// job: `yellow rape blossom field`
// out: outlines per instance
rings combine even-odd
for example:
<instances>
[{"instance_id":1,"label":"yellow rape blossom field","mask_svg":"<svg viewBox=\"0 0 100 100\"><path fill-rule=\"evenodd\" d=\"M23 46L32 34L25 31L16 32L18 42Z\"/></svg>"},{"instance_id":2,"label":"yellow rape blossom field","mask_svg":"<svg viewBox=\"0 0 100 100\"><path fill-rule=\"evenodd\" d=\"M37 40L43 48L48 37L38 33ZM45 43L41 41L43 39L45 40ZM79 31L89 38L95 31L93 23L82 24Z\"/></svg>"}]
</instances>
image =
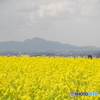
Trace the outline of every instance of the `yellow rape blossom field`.
<instances>
[{"instance_id":1,"label":"yellow rape blossom field","mask_svg":"<svg viewBox=\"0 0 100 100\"><path fill-rule=\"evenodd\" d=\"M0 100L100 100L100 58L95 58L91 59L78 57L76 58L71 58L73 57L68 58L64 57L48 57L42 56L32 57L24 56L20 57L14 56L9 57L5 56L0 56ZM70 94L71 91L78 92L98 92L99 95L97 96L77 96L71 97Z\"/></svg>"}]
</instances>

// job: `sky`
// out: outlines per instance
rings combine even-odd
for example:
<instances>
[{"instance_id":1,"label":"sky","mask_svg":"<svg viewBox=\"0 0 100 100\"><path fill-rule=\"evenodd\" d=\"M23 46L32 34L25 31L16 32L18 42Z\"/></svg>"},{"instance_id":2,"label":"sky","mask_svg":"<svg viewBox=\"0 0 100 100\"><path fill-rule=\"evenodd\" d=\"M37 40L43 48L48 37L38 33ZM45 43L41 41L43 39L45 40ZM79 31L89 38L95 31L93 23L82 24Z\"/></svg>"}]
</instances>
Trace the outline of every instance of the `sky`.
<instances>
[{"instance_id":1,"label":"sky","mask_svg":"<svg viewBox=\"0 0 100 100\"><path fill-rule=\"evenodd\" d=\"M100 47L100 0L0 0L0 42L5 41L23 41L27 39L31 39L35 37L37 37L45 39L51 41L55 41L60 42L65 44L69 44L77 46L91 46L89 45Z\"/></svg>"}]
</instances>

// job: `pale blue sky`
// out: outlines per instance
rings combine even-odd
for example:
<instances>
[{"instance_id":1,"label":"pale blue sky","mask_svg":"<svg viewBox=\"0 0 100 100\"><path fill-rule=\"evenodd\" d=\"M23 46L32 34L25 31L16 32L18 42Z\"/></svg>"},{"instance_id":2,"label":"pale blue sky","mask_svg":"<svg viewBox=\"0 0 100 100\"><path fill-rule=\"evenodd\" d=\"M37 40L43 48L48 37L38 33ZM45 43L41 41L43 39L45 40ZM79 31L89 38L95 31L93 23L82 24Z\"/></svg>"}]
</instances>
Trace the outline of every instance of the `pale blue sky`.
<instances>
[{"instance_id":1,"label":"pale blue sky","mask_svg":"<svg viewBox=\"0 0 100 100\"><path fill-rule=\"evenodd\" d=\"M56 41L63 43L67 43L72 45L81 46L91 45L95 46L100 47L100 0L0 0L0 42L3 41L10 41L14 40L15 41L23 41L26 39L31 39L35 37L39 37L47 40Z\"/></svg>"}]
</instances>

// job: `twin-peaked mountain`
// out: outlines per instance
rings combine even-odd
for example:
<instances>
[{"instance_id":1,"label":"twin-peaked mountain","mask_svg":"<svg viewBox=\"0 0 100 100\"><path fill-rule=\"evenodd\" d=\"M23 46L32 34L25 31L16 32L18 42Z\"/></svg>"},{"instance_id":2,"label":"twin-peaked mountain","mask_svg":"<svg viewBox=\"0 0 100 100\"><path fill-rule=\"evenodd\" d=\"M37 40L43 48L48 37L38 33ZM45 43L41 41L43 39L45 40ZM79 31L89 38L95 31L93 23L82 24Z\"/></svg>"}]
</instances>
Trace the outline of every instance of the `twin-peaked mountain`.
<instances>
[{"instance_id":1,"label":"twin-peaked mountain","mask_svg":"<svg viewBox=\"0 0 100 100\"><path fill-rule=\"evenodd\" d=\"M79 50L77 51L82 50L82 51L86 50L84 51L89 50L100 50L100 48L93 46L86 46L80 47L67 44L63 44L59 42L48 41L37 37L36 37L32 39L28 39L22 42L12 41L0 42L0 51L4 51L2 50L7 51L28 51L26 50L35 51L44 51L51 50L55 51L64 50L68 51L73 50Z\"/></svg>"}]
</instances>

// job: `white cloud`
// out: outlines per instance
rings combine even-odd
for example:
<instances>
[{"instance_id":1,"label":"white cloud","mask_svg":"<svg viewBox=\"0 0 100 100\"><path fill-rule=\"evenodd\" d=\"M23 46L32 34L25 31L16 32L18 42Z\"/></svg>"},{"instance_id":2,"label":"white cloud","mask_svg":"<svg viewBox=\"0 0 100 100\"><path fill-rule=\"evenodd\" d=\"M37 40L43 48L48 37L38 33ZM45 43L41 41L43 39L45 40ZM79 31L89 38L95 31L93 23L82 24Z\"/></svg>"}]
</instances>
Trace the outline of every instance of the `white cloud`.
<instances>
[{"instance_id":1,"label":"white cloud","mask_svg":"<svg viewBox=\"0 0 100 100\"><path fill-rule=\"evenodd\" d=\"M63 20L61 21L69 19L70 15L72 14L73 16L74 11L74 7L71 6L76 6L76 4L72 2L59 2L57 3L51 3L47 5L41 5L39 9L39 10L31 12L30 13L30 20L34 23L38 21L38 20L41 21L45 20L48 21L46 20L51 21L59 21Z\"/></svg>"},{"instance_id":2,"label":"white cloud","mask_svg":"<svg viewBox=\"0 0 100 100\"><path fill-rule=\"evenodd\" d=\"M80 0L80 2L82 2L85 3L83 2L90 3L96 3L100 0Z\"/></svg>"},{"instance_id":3,"label":"white cloud","mask_svg":"<svg viewBox=\"0 0 100 100\"><path fill-rule=\"evenodd\" d=\"M90 14L94 14L92 13L94 10L94 6L84 6L81 11L82 13L82 15L87 16L92 15Z\"/></svg>"},{"instance_id":4,"label":"white cloud","mask_svg":"<svg viewBox=\"0 0 100 100\"><path fill-rule=\"evenodd\" d=\"M65 11L70 11L72 14L73 10L70 6L75 5L75 3L71 2L60 2L58 3L52 3L48 5L43 5L40 7L39 14L41 16L48 15L53 16L57 16L58 14L59 13Z\"/></svg>"}]
</instances>

